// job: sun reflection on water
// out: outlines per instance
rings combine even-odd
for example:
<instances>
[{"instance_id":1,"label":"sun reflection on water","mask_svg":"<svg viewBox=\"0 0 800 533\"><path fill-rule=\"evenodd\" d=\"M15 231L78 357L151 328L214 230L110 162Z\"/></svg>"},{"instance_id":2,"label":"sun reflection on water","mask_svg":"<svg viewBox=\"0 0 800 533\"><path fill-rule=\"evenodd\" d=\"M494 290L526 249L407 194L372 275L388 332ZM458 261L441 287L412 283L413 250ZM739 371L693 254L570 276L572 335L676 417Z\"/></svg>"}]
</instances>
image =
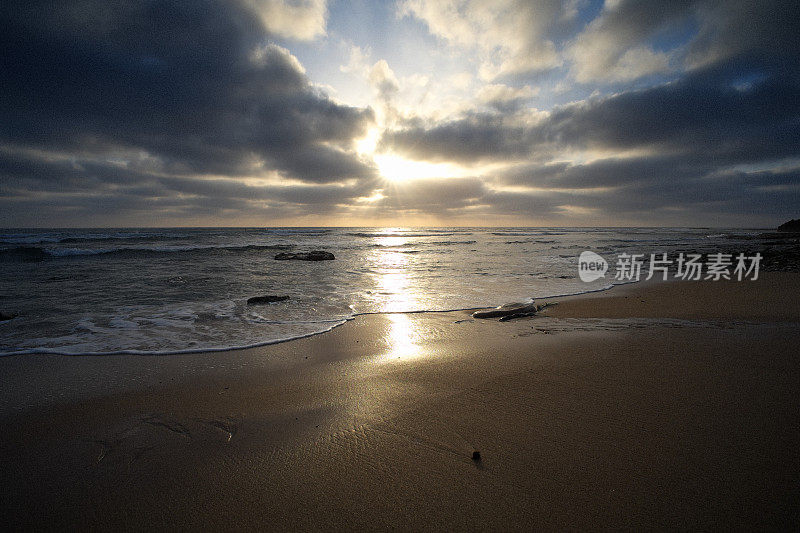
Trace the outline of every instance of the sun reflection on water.
<instances>
[{"instance_id":1,"label":"sun reflection on water","mask_svg":"<svg viewBox=\"0 0 800 533\"><path fill-rule=\"evenodd\" d=\"M384 312L393 312L409 310L415 306L417 302L414 289L411 285L411 280L409 274L410 262L409 255L398 250L386 249L386 247L401 247L408 242L407 238L400 236L384 236L376 238L376 243L379 247L373 252L374 257L371 261L375 266L376 287L381 298L380 310Z\"/></svg>"},{"instance_id":2,"label":"sun reflection on water","mask_svg":"<svg viewBox=\"0 0 800 533\"><path fill-rule=\"evenodd\" d=\"M407 238L400 236L387 236L376 238L378 245L385 247L396 247L404 245L408 240Z\"/></svg>"},{"instance_id":3,"label":"sun reflection on water","mask_svg":"<svg viewBox=\"0 0 800 533\"><path fill-rule=\"evenodd\" d=\"M378 246L374 252L375 276L376 287L380 300L380 311L388 312L389 328L385 338L390 350L381 357L385 360L410 359L422 354L418 343L419 335L408 315L399 312L417 308L418 296L409 273L412 261L407 254L397 250L385 249L401 247L408 243L408 238L401 235L386 234L375 239Z\"/></svg>"}]
</instances>

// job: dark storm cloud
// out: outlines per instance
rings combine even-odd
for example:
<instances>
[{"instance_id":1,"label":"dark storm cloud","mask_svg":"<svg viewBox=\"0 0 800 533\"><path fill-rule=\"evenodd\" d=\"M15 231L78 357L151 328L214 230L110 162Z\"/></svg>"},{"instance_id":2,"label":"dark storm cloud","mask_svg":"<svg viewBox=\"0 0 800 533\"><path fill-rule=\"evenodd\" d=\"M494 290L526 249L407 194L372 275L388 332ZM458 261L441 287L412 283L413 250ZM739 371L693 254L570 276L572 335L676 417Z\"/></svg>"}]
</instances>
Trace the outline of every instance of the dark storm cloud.
<instances>
[{"instance_id":1,"label":"dark storm cloud","mask_svg":"<svg viewBox=\"0 0 800 533\"><path fill-rule=\"evenodd\" d=\"M698 212L712 218L716 225L752 225L776 217L783 217L800 209L799 195L800 167L785 171L731 172L702 177L682 177L677 180L639 179L598 190L560 189L500 190L489 191L478 203L486 206L486 213L515 215L521 218L541 216L554 221L561 217L567 224L574 223L575 207L600 221L606 220L607 213L614 213L616 223L640 223L652 220L662 224L682 225L696 224Z\"/></svg>"},{"instance_id":2,"label":"dark storm cloud","mask_svg":"<svg viewBox=\"0 0 800 533\"><path fill-rule=\"evenodd\" d=\"M75 154L78 158L95 160L134 157L136 153L146 153L154 173L252 175L271 170L292 179L316 184L370 178L375 170L353 153L352 143L374 119L371 110L339 105L312 87L296 59L285 50L270 43L257 16L237 2L201 0L191 2L171 1L84 0L75 2L11 1L0 6L0 88L0 146L6 145L6 155L27 150L30 156L20 165L35 165L31 153ZM39 178L69 188L71 183L110 182L119 179L146 180L148 172L126 174L111 165L91 170L85 163L83 172L78 166ZM6 160L3 180L6 187L36 174L24 170L12 173Z\"/></svg>"},{"instance_id":3,"label":"dark storm cloud","mask_svg":"<svg viewBox=\"0 0 800 533\"><path fill-rule=\"evenodd\" d=\"M699 26L698 34L689 45L684 59L691 64L713 62L741 54L752 54L772 58L780 58L790 64L800 58L800 34L797 21L800 20L800 4L794 0L732 0L725 2L707 1L690 2Z\"/></svg>"},{"instance_id":4,"label":"dark storm cloud","mask_svg":"<svg viewBox=\"0 0 800 533\"><path fill-rule=\"evenodd\" d=\"M558 163L521 165L495 177L495 186L516 186L524 189L485 196L484 201L498 208L520 214L550 212L557 215L563 205L594 210L598 213L613 213L618 220L658 220L678 225L700 220L698 213L708 216L729 216L726 223L717 219L718 224L753 224L745 219L735 219L736 214L761 217L760 221L775 217L783 218L800 209L800 164L796 161L787 168L768 170L718 169L711 159L695 155L619 158L607 158L583 164Z\"/></svg>"},{"instance_id":5,"label":"dark storm cloud","mask_svg":"<svg viewBox=\"0 0 800 533\"><path fill-rule=\"evenodd\" d=\"M785 65L768 64L764 62L742 60L692 74L676 82L645 90L628 92L607 98L556 109L539 131L542 138L570 147L627 149L647 148L665 152L690 154L701 153L713 157L737 160L758 160L771 157L784 157L797 153L797 142L800 138L800 86L796 73L784 70Z\"/></svg>"},{"instance_id":6,"label":"dark storm cloud","mask_svg":"<svg viewBox=\"0 0 800 533\"><path fill-rule=\"evenodd\" d=\"M348 202L369 193L374 184L371 180L358 181L353 184L286 184L254 185L230 178L204 178L161 175L109 163L100 163L75 159L48 161L22 155L6 156L0 153L0 195L7 198L30 199L67 194L94 197L87 205L96 205L98 197L118 207L145 206L144 202L151 202L151 207L171 205L203 205L207 207L230 208L269 204L274 206L283 203L305 205Z\"/></svg>"},{"instance_id":7,"label":"dark storm cloud","mask_svg":"<svg viewBox=\"0 0 800 533\"><path fill-rule=\"evenodd\" d=\"M529 157L540 142L541 134L533 127L520 124L515 115L508 116L498 113L469 113L457 119L443 122L431 123L416 119L407 120L402 128L384 132L378 146L379 150L399 153L410 158L440 162L445 161L471 162L489 159L524 158Z\"/></svg>"},{"instance_id":8,"label":"dark storm cloud","mask_svg":"<svg viewBox=\"0 0 800 533\"><path fill-rule=\"evenodd\" d=\"M661 156L614 158L605 158L582 164L576 164L561 162L542 164L519 165L495 176L495 182L504 185L520 185L541 188L586 189L628 186L634 184L672 183L681 184L690 180L707 179L709 183L721 184L723 180L730 179L730 185L741 186L777 185L787 183L779 179L798 179L796 174L784 172L769 172L720 171L714 163L706 157L675 155Z\"/></svg>"},{"instance_id":9,"label":"dark storm cloud","mask_svg":"<svg viewBox=\"0 0 800 533\"><path fill-rule=\"evenodd\" d=\"M570 202L574 205L614 212L633 218L660 217L672 213L676 221L699 212L734 220L739 224L747 224L750 219L742 217L758 216L762 218L785 216L800 209L797 184L800 180L800 167L784 172L758 172L748 173L740 172L720 173L711 177L701 177L676 181L647 181L633 182L605 193L582 198L578 196ZM724 223L725 218L716 222Z\"/></svg>"}]
</instances>

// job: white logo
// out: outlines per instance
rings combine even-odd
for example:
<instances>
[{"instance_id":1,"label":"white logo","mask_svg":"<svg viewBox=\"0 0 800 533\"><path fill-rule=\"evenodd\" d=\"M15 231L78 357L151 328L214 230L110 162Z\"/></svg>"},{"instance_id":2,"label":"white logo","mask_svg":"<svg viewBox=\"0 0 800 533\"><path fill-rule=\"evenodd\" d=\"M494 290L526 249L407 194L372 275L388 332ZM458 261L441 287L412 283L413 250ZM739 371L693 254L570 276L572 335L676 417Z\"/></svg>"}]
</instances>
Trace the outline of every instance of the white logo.
<instances>
[{"instance_id":1,"label":"white logo","mask_svg":"<svg viewBox=\"0 0 800 533\"><path fill-rule=\"evenodd\" d=\"M702 254L685 253L680 252L675 260L669 258L667 253L650 253L648 262L645 253L618 253L613 280L628 282L639 282L643 273L647 274L645 279L649 280L658 275L665 281L669 278L671 267L675 266L674 279L691 280L735 280L740 281L748 279L755 281L759 276L760 263L763 258L759 252L750 257L741 252L737 255L730 253L708 253L704 263ZM608 270L608 264L604 258L590 250L580 253L578 266L580 279L584 282L591 282L603 277Z\"/></svg>"},{"instance_id":2,"label":"white logo","mask_svg":"<svg viewBox=\"0 0 800 533\"><path fill-rule=\"evenodd\" d=\"M592 251L585 251L580 254L578 263L579 277L584 282L591 282L603 277L608 269L608 263L604 258Z\"/></svg>"}]
</instances>

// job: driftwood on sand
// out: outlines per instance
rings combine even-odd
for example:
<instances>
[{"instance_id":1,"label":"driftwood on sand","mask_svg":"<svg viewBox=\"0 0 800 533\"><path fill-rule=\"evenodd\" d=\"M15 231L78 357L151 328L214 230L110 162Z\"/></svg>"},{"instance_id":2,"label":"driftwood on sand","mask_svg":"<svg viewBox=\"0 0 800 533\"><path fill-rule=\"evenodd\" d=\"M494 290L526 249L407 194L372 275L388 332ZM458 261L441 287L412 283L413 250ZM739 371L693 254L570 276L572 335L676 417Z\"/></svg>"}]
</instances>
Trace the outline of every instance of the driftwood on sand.
<instances>
[{"instance_id":1,"label":"driftwood on sand","mask_svg":"<svg viewBox=\"0 0 800 533\"><path fill-rule=\"evenodd\" d=\"M472 315L475 318L499 318L501 322L523 317L532 316L552 304L545 304L537 305L532 301L528 302L520 302L508 303L491 309L475 311Z\"/></svg>"}]
</instances>

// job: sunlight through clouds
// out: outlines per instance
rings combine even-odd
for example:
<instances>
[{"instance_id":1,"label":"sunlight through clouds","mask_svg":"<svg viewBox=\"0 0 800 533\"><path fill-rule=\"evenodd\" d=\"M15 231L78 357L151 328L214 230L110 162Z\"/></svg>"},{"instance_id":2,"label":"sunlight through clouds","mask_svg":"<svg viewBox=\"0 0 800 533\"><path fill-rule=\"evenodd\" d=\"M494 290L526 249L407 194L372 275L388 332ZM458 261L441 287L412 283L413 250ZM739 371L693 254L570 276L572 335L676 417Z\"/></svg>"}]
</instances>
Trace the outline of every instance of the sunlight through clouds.
<instances>
[{"instance_id":1,"label":"sunlight through clouds","mask_svg":"<svg viewBox=\"0 0 800 533\"><path fill-rule=\"evenodd\" d=\"M416 161L390 154L375 154L373 158L378 167L381 176L392 181L401 181L432 178L452 178L467 175L468 171L451 164L445 163L431 163L423 161Z\"/></svg>"},{"instance_id":2,"label":"sunlight through clouds","mask_svg":"<svg viewBox=\"0 0 800 533\"><path fill-rule=\"evenodd\" d=\"M354 220L402 224L435 220L477 225L486 219L564 225L628 221L674 225L737 224L743 214L758 213L754 224L771 225L800 209L790 192L799 175L797 139L800 135L800 59L799 4L782 0L664 2L660 0L479 0L346 2L318 0L231 0L134 2L87 0L78 3L13 0L0 15L0 38L10 61L4 63L4 90L0 108L0 166L0 222L9 226L37 224L37 212L47 210L55 225L138 225L153 220L172 225L348 224Z\"/></svg>"}]
</instances>

